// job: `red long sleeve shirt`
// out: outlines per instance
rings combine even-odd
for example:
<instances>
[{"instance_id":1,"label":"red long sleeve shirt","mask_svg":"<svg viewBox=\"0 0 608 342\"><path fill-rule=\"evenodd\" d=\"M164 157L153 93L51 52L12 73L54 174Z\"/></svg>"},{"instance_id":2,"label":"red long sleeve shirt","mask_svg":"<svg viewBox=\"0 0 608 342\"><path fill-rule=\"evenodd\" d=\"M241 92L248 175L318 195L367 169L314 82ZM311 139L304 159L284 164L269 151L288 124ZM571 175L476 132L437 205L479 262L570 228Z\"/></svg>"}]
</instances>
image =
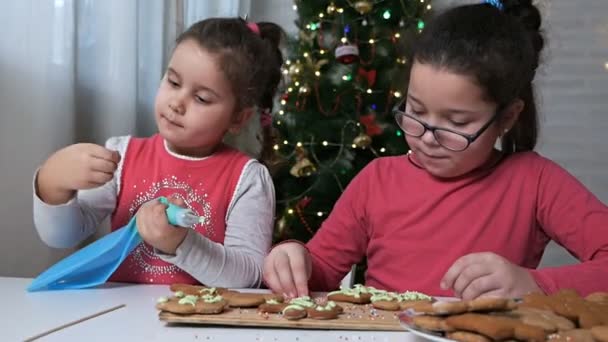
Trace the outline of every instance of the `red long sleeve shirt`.
<instances>
[{"instance_id":1,"label":"red long sleeve shirt","mask_svg":"<svg viewBox=\"0 0 608 342\"><path fill-rule=\"evenodd\" d=\"M405 156L379 158L372 162L353 179L318 232L307 245L312 255L313 272L310 281L311 290L334 290L351 266L367 255L366 285L394 291L416 290L438 296L452 296L451 291L442 291L439 286L442 277L455 260L464 255L476 252L493 252L518 265L528 268L538 284L545 292L550 293L560 288L574 288L582 294L608 289L608 208L571 175L558 165L534 152L526 152L509 155L490 169L475 171L456 179L438 179L416 166ZM583 263L575 265L551 268L536 269L547 244L551 239L566 248Z\"/></svg>"}]
</instances>

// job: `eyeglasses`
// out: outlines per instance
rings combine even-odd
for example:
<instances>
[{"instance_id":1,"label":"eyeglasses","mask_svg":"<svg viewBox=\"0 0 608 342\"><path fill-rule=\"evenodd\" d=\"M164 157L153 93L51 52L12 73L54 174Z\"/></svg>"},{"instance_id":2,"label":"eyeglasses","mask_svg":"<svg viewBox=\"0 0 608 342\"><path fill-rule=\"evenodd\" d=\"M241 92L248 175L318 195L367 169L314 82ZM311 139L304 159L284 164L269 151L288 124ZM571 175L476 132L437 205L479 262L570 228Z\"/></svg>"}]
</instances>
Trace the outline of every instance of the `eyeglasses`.
<instances>
[{"instance_id":1,"label":"eyeglasses","mask_svg":"<svg viewBox=\"0 0 608 342\"><path fill-rule=\"evenodd\" d=\"M475 134L467 134L459 132L446 128L442 128L430 125L416 118L410 114L404 112L405 106L405 98L393 108L393 114L398 125L407 135L414 137L422 137L427 131L431 131L436 140L442 147L455 152L459 152L463 151L479 137L497 118L501 111L497 111L488 122L483 125Z\"/></svg>"}]
</instances>

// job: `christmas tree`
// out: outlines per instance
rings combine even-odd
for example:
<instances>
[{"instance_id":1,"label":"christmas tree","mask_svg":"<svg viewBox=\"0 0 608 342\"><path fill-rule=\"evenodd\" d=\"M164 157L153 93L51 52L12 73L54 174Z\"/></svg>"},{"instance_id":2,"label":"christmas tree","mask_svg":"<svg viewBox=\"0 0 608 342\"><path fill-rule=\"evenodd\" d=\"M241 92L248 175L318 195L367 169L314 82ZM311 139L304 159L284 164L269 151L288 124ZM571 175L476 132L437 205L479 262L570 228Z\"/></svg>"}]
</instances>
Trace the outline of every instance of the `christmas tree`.
<instances>
[{"instance_id":1,"label":"christmas tree","mask_svg":"<svg viewBox=\"0 0 608 342\"><path fill-rule=\"evenodd\" d=\"M277 211L275 242L287 239L309 240L329 213L348 183L364 166L376 157L400 154L407 152L405 140L392 115L392 107L403 96L407 80L407 55L409 42L424 28L424 16L431 8L429 0L316 1L296 1L293 7L298 13L296 24L299 29L298 38L290 45L284 69L285 85L279 108L272 118L275 131L273 171L277 197Z\"/></svg>"}]
</instances>

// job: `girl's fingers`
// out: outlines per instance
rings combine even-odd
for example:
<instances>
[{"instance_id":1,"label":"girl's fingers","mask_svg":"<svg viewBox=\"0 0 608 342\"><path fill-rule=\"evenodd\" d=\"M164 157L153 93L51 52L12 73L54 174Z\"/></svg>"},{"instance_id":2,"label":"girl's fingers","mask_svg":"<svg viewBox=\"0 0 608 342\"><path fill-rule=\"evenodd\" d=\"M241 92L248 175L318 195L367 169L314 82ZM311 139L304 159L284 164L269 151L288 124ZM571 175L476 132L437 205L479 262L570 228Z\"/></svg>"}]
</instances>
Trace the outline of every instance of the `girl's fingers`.
<instances>
[{"instance_id":1,"label":"girl's fingers","mask_svg":"<svg viewBox=\"0 0 608 342\"><path fill-rule=\"evenodd\" d=\"M283 294L287 295L289 297L296 297L297 293L297 289L295 285L289 260L288 256L285 253L285 257L275 258L275 264L274 262L276 273L277 273L280 285L283 290Z\"/></svg>"},{"instance_id":2,"label":"girl's fingers","mask_svg":"<svg viewBox=\"0 0 608 342\"><path fill-rule=\"evenodd\" d=\"M483 295L488 296L497 291L501 289L501 283L498 278L492 275L486 275L475 279L463 290L461 295L462 299L467 300L474 299L478 297Z\"/></svg>"},{"instance_id":3,"label":"girl's fingers","mask_svg":"<svg viewBox=\"0 0 608 342\"><path fill-rule=\"evenodd\" d=\"M289 258L290 268L293 273L293 277L296 289L296 295L297 297L308 295L308 280L306 266L306 262L304 258L298 258L293 257Z\"/></svg>"},{"instance_id":4,"label":"girl's fingers","mask_svg":"<svg viewBox=\"0 0 608 342\"><path fill-rule=\"evenodd\" d=\"M492 273L492 269L486 265L482 263L472 263L463 269L454 282L453 289L456 295L462 297L464 291L472 282L481 277L487 276Z\"/></svg>"}]
</instances>

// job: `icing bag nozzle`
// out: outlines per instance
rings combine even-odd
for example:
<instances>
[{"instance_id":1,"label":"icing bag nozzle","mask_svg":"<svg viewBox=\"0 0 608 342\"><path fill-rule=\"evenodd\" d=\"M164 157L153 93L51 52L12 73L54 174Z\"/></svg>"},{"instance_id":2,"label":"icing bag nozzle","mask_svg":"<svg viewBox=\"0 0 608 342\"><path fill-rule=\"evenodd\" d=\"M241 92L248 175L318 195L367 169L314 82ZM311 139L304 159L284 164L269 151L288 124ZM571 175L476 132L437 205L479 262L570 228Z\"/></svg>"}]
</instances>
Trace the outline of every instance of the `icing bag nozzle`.
<instances>
[{"instance_id":1,"label":"icing bag nozzle","mask_svg":"<svg viewBox=\"0 0 608 342\"><path fill-rule=\"evenodd\" d=\"M167 218L170 224L182 227L189 228L198 223L199 223L201 218L197 215L191 210L187 208L183 208L170 203L164 198L161 198L161 202L162 202L168 206L166 210Z\"/></svg>"}]
</instances>

